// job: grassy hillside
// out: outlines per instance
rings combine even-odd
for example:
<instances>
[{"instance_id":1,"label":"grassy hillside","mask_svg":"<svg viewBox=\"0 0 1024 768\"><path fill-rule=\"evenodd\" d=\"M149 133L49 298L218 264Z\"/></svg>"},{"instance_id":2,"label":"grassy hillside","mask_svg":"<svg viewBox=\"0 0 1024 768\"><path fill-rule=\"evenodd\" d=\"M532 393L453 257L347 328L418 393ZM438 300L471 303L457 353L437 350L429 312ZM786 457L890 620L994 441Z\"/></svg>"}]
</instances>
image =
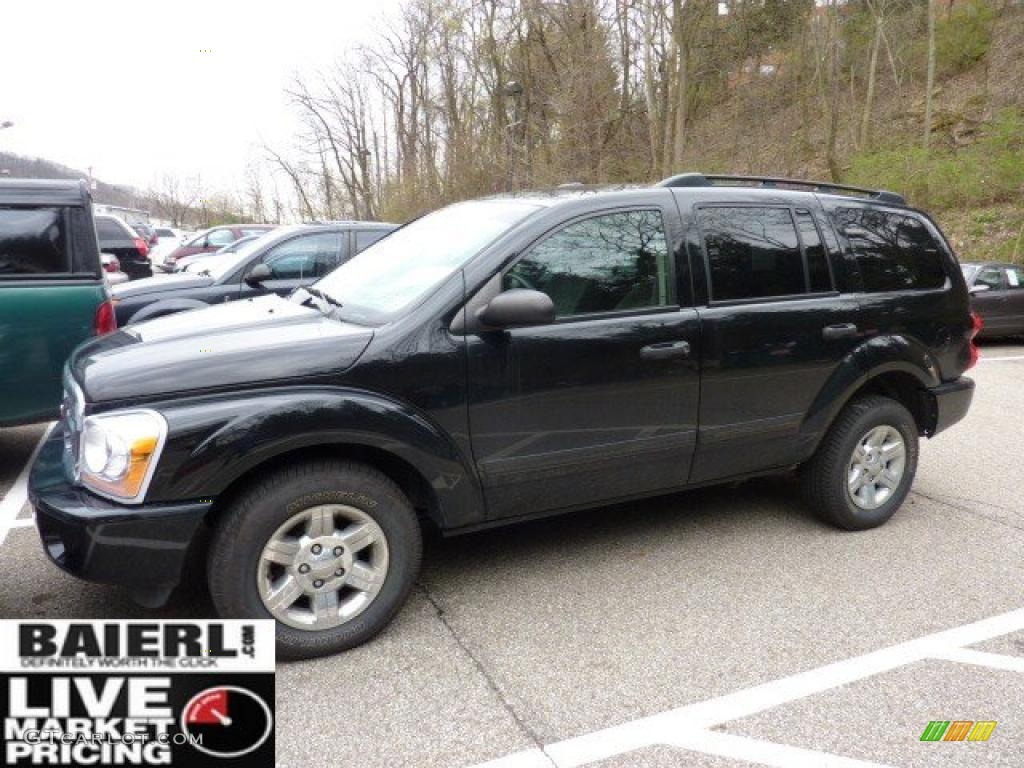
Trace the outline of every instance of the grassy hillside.
<instances>
[{"instance_id":1,"label":"grassy hillside","mask_svg":"<svg viewBox=\"0 0 1024 768\"><path fill-rule=\"evenodd\" d=\"M883 49L869 145L862 145L859 137L868 42L852 20L846 34L849 88L839 95L837 147L843 182L898 191L935 215L964 260L993 259L1024 261L1024 8L1019 4L998 5L980 0L958 0L947 14L945 3L937 24L937 71L930 148L923 150L925 55L918 33L922 10L914 7L891 20L892 51ZM809 178L830 178L826 161L824 101L808 79L808 42L794 39L777 52L778 72L733 87L695 121L688 166L718 172L779 173ZM897 39L902 29L913 42L901 47Z\"/></svg>"}]
</instances>

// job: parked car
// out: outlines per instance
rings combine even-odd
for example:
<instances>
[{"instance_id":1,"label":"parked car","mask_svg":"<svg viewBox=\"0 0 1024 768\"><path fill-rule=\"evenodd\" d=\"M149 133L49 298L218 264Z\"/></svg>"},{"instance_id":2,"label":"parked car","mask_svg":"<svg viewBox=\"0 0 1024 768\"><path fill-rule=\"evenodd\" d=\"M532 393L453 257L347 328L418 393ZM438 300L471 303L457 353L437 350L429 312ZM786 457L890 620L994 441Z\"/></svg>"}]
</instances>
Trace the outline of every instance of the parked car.
<instances>
[{"instance_id":1,"label":"parked car","mask_svg":"<svg viewBox=\"0 0 1024 768\"><path fill-rule=\"evenodd\" d=\"M0 371L0 427L56 418L61 400L61 373L71 351L86 338L114 330L114 316L100 262L89 192L83 181L0 180Z\"/></svg>"},{"instance_id":2,"label":"parked car","mask_svg":"<svg viewBox=\"0 0 1024 768\"><path fill-rule=\"evenodd\" d=\"M113 290L113 299L119 323L126 324L218 303L253 297L268 292L284 296L301 286L310 285L349 259L356 244L356 232L388 233L395 226L368 222L356 224L322 225L300 225L284 228L258 239L236 253L213 258L197 272L185 272L123 285Z\"/></svg>"},{"instance_id":3,"label":"parked car","mask_svg":"<svg viewBox=\"0 0 1024 768\"><path fill-rule=\"evenodd\" d=\"M100 256L104 277L108 285L118 285L128 281L128 276L120 270L120 264L118 259L111 254L101 252Z\"/></svg>"},{"instance_id":4,"label":"parked car","mask_svg":"<svg viewBox=\"0 0 1024 768\"><path fill-rule=\"evenodd\" d=\"M198 234L181 244L164 259L164 265L173 269L176 262L180 259L193 254L205 252L211 252L230 244L243 237L262 234L274 229L275 225L250 224L246 225L219 226L207 230Z\"/></svg>"},{"instance_id":5,"label":"parked car","mask_svg":"<svg viewBox=\"0 0 1024 768\"><path fill-rule=\"evenodd\" d=\"M185 232L168 227L158 227L154 228L157 239L157 243L151 247L149 256L151 263L154 267L162 268L166 257L182 243L185 237Z\"/></svg>"},{"instance_id":6,"label":"parked car","mask_svg":"<svg viewBox=\"0 0 1024 768\"><path fill-rule=\"evenodd\" d=\"M972 307L982 318L984 325L979 337L990 338L1024 335L1024 268L1020 265L997 263L962 263L962 269L969 289Z\"/></svg>"},{"instance_id":7,"label":"parked car","mask_svg":"<svg viewBox=\"0 0 1024 768\"><path fill-rule=\"evenodd\" d=\"M149 247L146 241L124 221L112 215L95 215L96 234L101 251L115 256L119 261L121 269L132 280L151 277L153 273L149 258Z\"/></svg>"},{"instance_id":8,"label":"parked car","mask_svg":"<svg viewBox=\"0 0 1024 768\"><path fill-rule=\"evenodd\" d=\"M653 187L614 191L568 190L455 204L409 223L289 299L273 295L140 323L78 348L68 368L66 416L35 462L29 486L42 541L57 565L80 577L127 585L152 605L179 581L190 544L205 552L212 602L221 616L275 619L280 657L308 657L349 648L376 635L398 611L417 578L423 522L452 534L549 514L796 469L811 509L842 529L867 529L884 523L904 501L917 470L919 437L936 435L966 415L975 385L962 374L977 361L967 289L954 254L933 221L894 194L812 183L684 174Z\"/></svg>"},{"instance_id":9,"label":"parked car","mask_svg":"<svg viewBox=\"0 0 1024 768\"><path fill-rule=\"evenodd\" d=\"M239 239L234 242L215 251L199 253L181 258L175 263L173 271L180 272L188 270L194 272L204 263L225 255L235 253L261 237L269 237L272 233L264 233L260 235L250 235Z\"/></svg>"}]
</instances>

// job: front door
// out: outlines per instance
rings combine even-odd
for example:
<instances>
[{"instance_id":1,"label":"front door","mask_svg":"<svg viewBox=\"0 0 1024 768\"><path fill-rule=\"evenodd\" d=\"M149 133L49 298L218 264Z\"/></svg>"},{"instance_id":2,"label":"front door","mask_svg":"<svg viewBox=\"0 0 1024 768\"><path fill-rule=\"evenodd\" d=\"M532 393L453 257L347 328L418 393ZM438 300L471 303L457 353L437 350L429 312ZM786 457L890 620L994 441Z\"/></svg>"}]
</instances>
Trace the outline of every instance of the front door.
<instances>
[{"instance_id":1,"label":"front door","mask_svg":"<svg viewBox=\"0 0 1024 768\"><path fill-rule=\"evenodd\" d=\"M982 267L974 279L973 286L976 290L971 297L972 306L982 317L984 321L983 333L991 335L1000 335L1008 332L1012 324L1012 318L1008 304L1008 295L1006 275L1002 267L993 265ZM978 290L982 285L986 288Z\"/></svg>"},{"instance_id":2,"label":"front door","mask_svg":"<svg viewBox=\"0 0 1024 768\"><path fill-rule=\"evenodd\" d=\"M651 206L603 212L570 220L534 243L497 278L497 290L528 287L549 294L557 310L555 323L467 337L470 427L473 449L491 518L519 516L679 487L686 482L695 439L698 389L699 321L694 309L680 307L672 254L679 241L678 213L652 198Z\"/></svg>"}]
</instances>

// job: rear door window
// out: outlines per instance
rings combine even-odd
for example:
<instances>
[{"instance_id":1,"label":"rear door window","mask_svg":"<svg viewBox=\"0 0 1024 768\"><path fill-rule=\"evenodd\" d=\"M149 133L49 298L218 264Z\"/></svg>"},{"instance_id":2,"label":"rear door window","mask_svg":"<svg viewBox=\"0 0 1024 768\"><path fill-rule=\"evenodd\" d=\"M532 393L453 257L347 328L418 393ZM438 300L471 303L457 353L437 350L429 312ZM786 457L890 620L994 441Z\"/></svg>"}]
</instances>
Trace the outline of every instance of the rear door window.
<instances>
[{"instance_id":1,"label":"rear door window","mask_svg":"<svg viewBox=\"0 0 1024 768\"><path fill-rule=\"evenodd\" d=\"M871 208L837 208L832 215L837 229L845 235L855 255L865 290L869 292L885 292L907 290L927 290L941 288L946 282L943 252L922 221L913 216Z\"/></svg>"},{"instance_id":2,"label":"rear door window","mask_svg":"<svg viewBox=\"0 0 1024 768\"><path fill-rule=\"evenodd\" d=\"M355 252L359 253L388 234L389 230L360 230L355 232Z\"/></svg>"},{"instance_id":3,"label":"rear door window","mask_svg":"<svg viewBox=\"0 0 1024 768\"><path fill-rule=\"evenodd\" d=\"M697 217L703 236L709 264L711 283L711 297L714 302L796 295L807 292L804 264L796 229L789 208L756 206L711 206L698 209Z\"/></svg>"},{"instance_id":4,"label":"rear door window","mask_svg":"<svg viewBox=\"0 0 1024 768\"><path fill-rule=\"evenodd\" d=\"M64 211L59 208L0 208L0 277L23 275L65 274L71 272L70 256L67 239Z\"/></svg>"},{"instance_id":5,"label":"rear door window","mask_svg":"<svg viewBox=\"0 0 1024 768\"><path fill-rule=\"evenodd\" d=\"M1008 288L1011 290L1024 290L1024 268L1020 267L1009 267L1004 270Z\"/></svg>"}]
</instances>

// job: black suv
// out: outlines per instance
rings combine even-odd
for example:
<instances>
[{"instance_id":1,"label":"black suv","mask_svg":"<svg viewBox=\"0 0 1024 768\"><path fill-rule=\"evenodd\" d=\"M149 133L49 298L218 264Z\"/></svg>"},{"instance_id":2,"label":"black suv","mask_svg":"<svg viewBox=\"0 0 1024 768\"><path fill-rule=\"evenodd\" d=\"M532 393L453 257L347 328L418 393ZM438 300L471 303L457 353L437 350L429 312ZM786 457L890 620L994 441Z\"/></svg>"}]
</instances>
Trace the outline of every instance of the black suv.
<instances>
[{"instance_id":1,"label":"black suv","mask_svg":"<svg viewBox=\"0 0 1024 768\"><path fill-rule=\"evenodd\" d=\"M149 257L149 246L146 240L121 219L110 215L95 215L96 234L101 252L111 254L118 259L122 270L132 280L151 277L153 273Z\"/></svg>"},{"instance_id":2,"label":"black suv","mask_svg":"<svg viewBox=\"0 0 1024 768\"><path fill-rule=\"evenodd\" d=\"M395 229L395 225L370 222L352 222L324 225L300 225L277 229L242 247L238 252L207 256L190 271L114 286L113 295L118 321L121 325L271 292L284 296L299 287L313 284L358 252Z\"/></svg>"},{"instance_id":3,"label":"black suv","mask_svg":"<svg viewBox=\"0 0 1024 768\"><path fill-rule=\"evenodd\" d=\"M976 360L967 290L954 254L934 223L894 194L808 183L686 174L652 187L599 191L580 189L459 203L402 227L309 288L287 298L267 296L137 324L78 348L67 369L65 417L41 451L30 478L31 497L45 549L60 567L83 578L128 585L147 603L159 603L180 580L190 552L203 546L213 603L224 617L275 618L281 657L313 656L349 648L378 634L405 601L419 568L423 522L452 534L568 510L799 468L808 502L822 517L848 530L883 524L905 500L916 470L919 436L932 436L966 415L974 384L962 375Z\"/></svg>"}]
</instances>

